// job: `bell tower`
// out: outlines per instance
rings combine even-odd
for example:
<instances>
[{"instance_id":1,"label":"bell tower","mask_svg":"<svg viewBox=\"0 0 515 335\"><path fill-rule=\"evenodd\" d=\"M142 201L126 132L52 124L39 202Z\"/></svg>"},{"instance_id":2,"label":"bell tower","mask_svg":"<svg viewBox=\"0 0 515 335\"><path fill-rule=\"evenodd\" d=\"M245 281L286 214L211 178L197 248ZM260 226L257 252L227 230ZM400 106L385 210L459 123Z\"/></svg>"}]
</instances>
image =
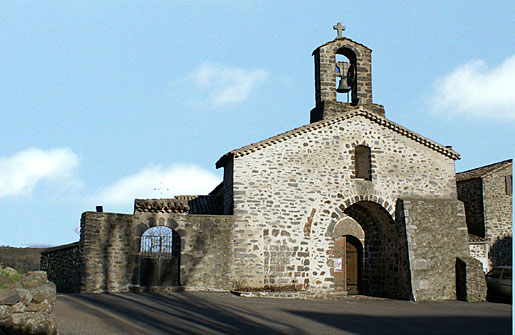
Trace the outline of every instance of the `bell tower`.
<instances>
[{"instance_id":1,"label":"bell tower","mask_svg":"<svg viewBox=\"0 0 515 335\"><path fill-rule=\"evenodd\" d=\"M311 111L311 122L340 116L346 112L358 109L364 109L384 116L384 107L373 103L372 94L371 50L365 46L342 36L342 32L346 29L340 22L332 28L337 30L337 38L317 48L313 53L315 64L315 88L316 106Z\"/></svg>"}]
</instances>

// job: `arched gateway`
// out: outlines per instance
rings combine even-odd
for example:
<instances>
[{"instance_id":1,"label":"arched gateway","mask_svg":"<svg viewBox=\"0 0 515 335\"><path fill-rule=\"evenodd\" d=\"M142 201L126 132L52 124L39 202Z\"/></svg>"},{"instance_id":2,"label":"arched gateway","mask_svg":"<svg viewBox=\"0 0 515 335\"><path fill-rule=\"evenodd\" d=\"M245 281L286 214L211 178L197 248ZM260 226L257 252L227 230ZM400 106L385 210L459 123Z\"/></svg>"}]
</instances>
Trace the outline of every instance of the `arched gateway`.
<instances>
[{"instance_id":1,"label":"arched gateway","mask_svg":"<svg viewBox=\"0 0 515 335\"><path fill-rule=\"evenodd\" d=\"M334 240L334 271L335 291L345 291L349 294L362 294L409 299L410 289L410 284L406 234L398 228L389 213L378 203L370 201L359 201L347 207L344 211L344 217L333 229L332 235Z\"/></svg>"},{"instance_id":2,"label":"arched gateway","mask_svg":"<svg viewBox=\"0 0 515 335\"><path fill-rule=\"evenodd\" d=\"M162 226L156 226L145 231L141 237L139 257L139 286L179 286L180 262L180 249L181 240L179 234L170 228Z\"/></svg>"}]
</instances>

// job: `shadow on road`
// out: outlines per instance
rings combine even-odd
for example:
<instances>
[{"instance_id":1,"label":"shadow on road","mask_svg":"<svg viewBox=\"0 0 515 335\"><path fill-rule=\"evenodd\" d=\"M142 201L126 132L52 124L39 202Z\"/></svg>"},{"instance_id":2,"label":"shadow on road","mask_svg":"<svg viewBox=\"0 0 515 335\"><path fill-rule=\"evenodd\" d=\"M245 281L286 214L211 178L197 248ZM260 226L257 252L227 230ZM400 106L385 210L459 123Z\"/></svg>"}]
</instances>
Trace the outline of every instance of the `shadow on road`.
<instances>
[{"instance_id":1,"label":"shadow on road","mask_svg":"<svg viewBox=\"0 0 515 335\"><path fill-rule=\"evenodd\" d=\"M451 317L435 316L386 316L356 315L309 312L287 311L294 315L306 318L313 321L341 330L345 334L415 334L419 335L434 334L510 334L511 328L511 318L507 317L498 317L456 316Z\"/></svg>"},{"instance_id":2,"label":"shadow on road","mask_svg":"<svg viewBox=\"0 0 515 335\"><path fill-rule=\"evenodd\" d=\"M69 296L69 303L73 304L83 312L102 318L109 318L110 326L126 333L171 334L199 334L203 333L240 334L267 334L280 333L300 334L304 333L300 328L266 317L249 315L248 309L207 301L198 296L185 293L174 294L142 293L144 294L102 295L85 294Z\"/></svg>"},{"instance_id":3,"label":"shadow on road","mask_svg":"<svg viewBox=\"0 0 515 335\"><path fill-rule=\"evenodd\" d=\"M482 303L468 303L455 301L413 304L405 301L389 300L342 301L266 299L236 297L226 293L183 292L179 293L150 293L102 294L58 295L57 321L70 324L62 334L252 334L509 334L511 330L511 306L502 304Z\"/></svg>"}]
</instances>

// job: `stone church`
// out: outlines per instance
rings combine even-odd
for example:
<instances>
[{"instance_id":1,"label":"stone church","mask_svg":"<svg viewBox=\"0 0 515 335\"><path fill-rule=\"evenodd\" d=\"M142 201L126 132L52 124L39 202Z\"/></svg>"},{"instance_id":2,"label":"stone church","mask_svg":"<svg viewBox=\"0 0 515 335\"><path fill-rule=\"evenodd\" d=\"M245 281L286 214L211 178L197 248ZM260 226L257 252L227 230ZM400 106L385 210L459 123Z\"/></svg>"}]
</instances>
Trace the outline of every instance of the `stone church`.
<instances>
[{"instance_id":1,"label":"stone church","mask_svg":"<svg viewBox=\"0 0 515 335\"><path fill-rule=\"evenodd\" d=\"M135 199L134 214L83 212L79 242L50 249L42 255L42 267L47 269L61 291L76 292L123 292L149 286L176 286L186 290L230 290L238 288L292 287L304 292L333 292L337 294L359 294L417 300L484 299L485 285L481 262L469 256L469 243L463 203L457 199L455 163L460 154L387 119L383 106L373 103L372 95L371 49L342 36L343 27L340 23L334 27L339 36L314 50L316 106L311 110L309 124L226 153L215 164L224 171L223 182L208 195L176 197L172 199ZM172 233L167 236L148 234L157 227L168 227Z\"/></svg>"}]
</instances>

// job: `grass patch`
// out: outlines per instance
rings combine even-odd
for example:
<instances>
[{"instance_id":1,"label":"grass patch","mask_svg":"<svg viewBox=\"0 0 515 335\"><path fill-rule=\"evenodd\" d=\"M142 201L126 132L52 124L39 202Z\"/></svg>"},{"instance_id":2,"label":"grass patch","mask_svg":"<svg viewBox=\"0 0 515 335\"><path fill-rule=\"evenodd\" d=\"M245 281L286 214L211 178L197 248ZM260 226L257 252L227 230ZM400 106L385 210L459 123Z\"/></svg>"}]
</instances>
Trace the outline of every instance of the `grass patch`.
<instances>
[{"instance_id":1,"label":"grass patch","mask_svg":"<svg viewBox=\"0 0 515 335\"><path fill-rule=\"evenodd\" d=\"M21 282L23 275L22 273L16 270L9 268L4 267L0 265L0 289L4 289L7 285L16 283L17 282Z\"/></svg>"}]
</instances>

